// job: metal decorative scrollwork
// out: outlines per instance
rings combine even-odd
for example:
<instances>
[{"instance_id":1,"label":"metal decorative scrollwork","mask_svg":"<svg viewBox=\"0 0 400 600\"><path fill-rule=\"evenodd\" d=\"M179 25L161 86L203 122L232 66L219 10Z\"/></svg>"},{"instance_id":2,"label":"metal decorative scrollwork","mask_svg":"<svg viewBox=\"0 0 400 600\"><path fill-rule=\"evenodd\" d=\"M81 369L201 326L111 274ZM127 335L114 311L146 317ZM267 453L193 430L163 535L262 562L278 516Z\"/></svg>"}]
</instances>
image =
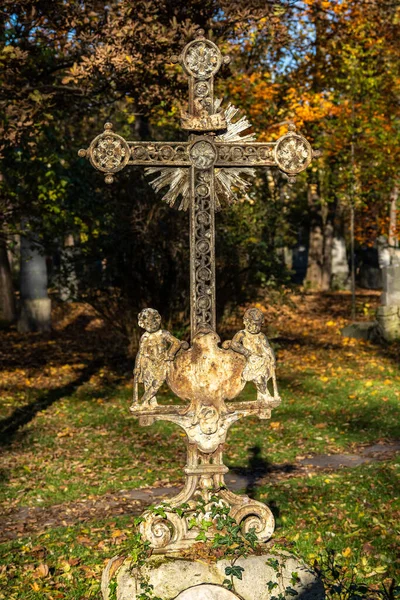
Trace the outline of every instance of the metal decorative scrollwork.
<instances>
[{"instance_id":1,"label":"metal decorative scrollwork","mask_svg":"<svg viewBox=\"0 0 400 600\"><path fill-rule=\"evenodd\" d=\"M130 142L130 164L154 165L158 164L163 166L167 164L173 166L177 165L182 166L189 166L190 163L188 151L189 143L172 143L168 144L159 142Z\"/></svg>"},{"instance_id":2,"label":"metal decorative scrollwork","mask_svg":"<svg viewBox=\"0 0 400 600\"><path fill-rule=\"evenodd\" d=\"M200 170L194 169L194 187L195 199L192 217L192 245L193 249L192 260L192 268L194 272L194 286L192 292L194 296L193 301L196 308L192 325L194 332L205 326L215 329L215 315L214 306L215 288L214 265L214 208L212 204L212 191L213 179L211 170Z\"/></svg>"},{"instance_id":3,"label":"metal decorative scrollwork","mask_svg":"<svg viewBox=\"0 0 400 600\"><path fill-rule=\"evenodd\" d=\"M284 172L290 174L296 174L304 170L310 164L313 155L311 146L307 140L302 136L298 134L290 132L279 139L275 146L274 155L277 166Z\"/></svg>"},{"instance_id":4,"label":"metal decorative scrollwork","mask_svg":"<svg viewBox=\"0 0 400 600\"><path fill-rule=\"evenodd\" d=\"M216 157L216 152L215 147L211 143L207 141L202 140L194 143L190 150L190 158L193 165L194 166L199 169L208 169L214 164Z\"/></svg>"},{"instance_id":5,"label":"metal decorative scrollwork","mask_svg":"<svg viewBox=\"0 0 400 600\"><path fill-rule=\"evenodd\" d=\"M222 444L211 454L204 454L199 451L195 444L190 444L188 451L188 463L185 468L186 476L185 486L177 496L171 499L163 509L163 517L147 511L143 514L143 520L140 526L140 530L144 540L148 541L156 554L174 552L186 549L196 542L204 514L210 515L212 504L231 508L230 514L241 528L244 535L254 528L259 543L269 540L274 531L275 521L272 513L268 506L245 495L238 495L227 489L224 480L224 475L228 470L222 461ZM182 506L186 506L180 518L173 509ZM168 415L168 419L182 426L179 418ZM203 507L204 512L198 512L199 499ZM192 523L198 519L198 526ZM213 535L208 532L205 536Z\"/></svg>"},{"instance_id":6,"label":"metal decorative scrollwork","mask_svg":"<svg viewBox=\"0 0 400 600\"><path fill-rule=\"evenodd\" d=\"M251 501L249 503L233 508L231 515L241 527L243 534L249 533L250 529L254 529L258 539L261 541L266 541L270 539L275 529L275 520L269 507L259 502Z\"/></svg>"},{"instance_id":7,"label":"metal decorative scrollwork","mask_svg":"<svg viewBox=\"0 0 400 600\"><path fill-rule=\"evenodd\" d=\"M194 91L196 96L200 98L203 98L209 95L210 91L210 89L209 84L205 81L201 81L196 84L195 87Z\"/></svg>"},{"instance_id":8,"label":"metal decorative scrollwork","mask_svg":"<svg viewBox=\"0 0 400 600\"><path fill-rule=\"evenodd\" d=\"M112 123L106 123L104 127L105 131L94 139L89 149L90 160L94 167L101 171L108 173L114 173L119 171L125 167L129 160L129 147L126 141L120 136L112 132Z\"/></svg>"},{"instance_id":9,"label":"metal decorative scrollwork","mask_svg":"<svg viewBox=\"0 0 400 600\"><path fill-rule=\"evenodd\" d=\"M260 165L275 164L274 155L274 145L270 143L246 143L238 144L217 142L216 145L218 157L216 162L217 166L228 166L231 164L236 166L243 165L257 166Z\"/></svg>"},{"instance_id":10,"label":"metal decorative scrollwork","mask_svg":"<svg viewBox=\"0 0 400 600\"><path fill-rule=\"evenodd\" d=\"M183 63L187 73L197 79L208 79L217 72L220 67L222 58L219 50L216 45L209 41L210 40L196 40L188 44L184 52L183 59Z\"/></svg>"},{"instance_id":11,"label":"metal decorative scrollwork","mask_svg":"<svg viewBox=\"0 0 400 600\"><path fill-rule=\"evenodd\" d=\"M78 154L81 158L88 156L92 165L100 171L105 173L105 183L113 183L113 174L123 169L128 164L130 156L129 146L125 139L112 131L112 124L107 122L104 126L104 132L96 137L91 143L88 150L83 149L79 150Z\"/></svg>"}]
</instances>

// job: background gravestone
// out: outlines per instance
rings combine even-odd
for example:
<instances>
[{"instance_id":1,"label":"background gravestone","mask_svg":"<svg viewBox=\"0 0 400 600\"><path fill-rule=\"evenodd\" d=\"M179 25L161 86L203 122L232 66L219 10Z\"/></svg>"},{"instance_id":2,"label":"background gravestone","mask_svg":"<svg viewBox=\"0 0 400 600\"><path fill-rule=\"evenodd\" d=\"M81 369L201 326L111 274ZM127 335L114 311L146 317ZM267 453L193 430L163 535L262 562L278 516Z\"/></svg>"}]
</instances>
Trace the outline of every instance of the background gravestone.
<instances>
[{"instance_id":1,"label":"background gravestone","mask_svg":"<svg viewBox=\"0 0 400 600\"><path fill-rule=\"evenodd\" d=\"M345 241L344 237L335 236L333 240L332 253L332 274L331 285L332 289L346 290L350 289L350 274Z\"/></svg>"},{"instance_id":2,"label":"background gravestone","mask_svg":"<svg viewBox=\"0 0 400 600\"><path fill-rule=\"evenodd\" d=\"M400 265L391 265L382 268L383 286L383 292L381 298L382 305L377 309L377 318L379 331L385 340L390 342L400 339Z\"/></svg>"}]
</instances>

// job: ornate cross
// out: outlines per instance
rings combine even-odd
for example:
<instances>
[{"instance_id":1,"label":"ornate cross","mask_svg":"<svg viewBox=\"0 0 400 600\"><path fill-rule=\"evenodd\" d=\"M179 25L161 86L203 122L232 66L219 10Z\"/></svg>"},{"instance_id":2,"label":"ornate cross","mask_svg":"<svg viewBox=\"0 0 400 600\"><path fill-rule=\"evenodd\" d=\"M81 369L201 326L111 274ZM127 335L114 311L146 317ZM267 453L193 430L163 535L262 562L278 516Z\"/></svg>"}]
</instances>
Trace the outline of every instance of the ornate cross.
<instances>
[{"instance_id":1,"label":"ornate cross","mask_svg":"<svg viewBox=\"0 0 400 600\"><path fill-rule=\"evenodd\" d=\"M215 236L214 215L224 202L230 204L236 200L232 187L244 193L250 184L242 177L255 175L254 167L277 167L293 181L296 174L306 169L315 154L308 141L290 126L289 131L275 142L257 143L252 134L242 135L251 125L245 117L237 118L238 110L230 104L225 109L221 108L221 101L214 99L214 77L223 63L229 62L229 57L223 57L215 44L204 37L204 32L199 29L196 39L187 44L179 57L172 57L172 62L180 62L189 80L189 110L181 115L181 127L190 134L187 142L147 142L128 141L112 131L112 124L106 123L104 131L92 141L88 149L79 151L79 156L88 158L94 167L105 173L105 181L112 184L114 175L128 165L143 165L147 175L158 175L150 182L156 191L168 188L162 200L183 210L190 209L190 268L191 346L161 329L161 316L153 309L144 309L139 316L139 324L146 332L141 339L135 365L134 399L131 411L142 425L149 425L156 420L169 420L181 426L187 434L188 460L185 470L186 485L180 494L170 502L171 507L194 506L196 496L202 496L206 502L217 493L221 501L231 505L233 516L246 532L253 526L260 541L267 541L274 531L274 520L270 509L264 504L228 491L224 483L224 475L228 470L221 458L228 429L232 423L251 413L262 419L270 418L272 409L280 403L275 376L275 358L266 338L261 331L264 315L257 309L249 309L244 316L244 329L220 347L215 318ZM157 552L174 552L194 544L198 532L195 527L188 528L188 516L178 517L176 513L167 511L167 517L147 513L141 531ZM177 396L189 403L186 407L157 405L156 393L164 381ZM227 403L240 393L247 381L254 381L258 398L254 401ZM144 394L139 401L139 384L144 385ZM271 380L273 389L271 393L268 387Z\"/></svg>"},{"instance_id":2,"label":"ornate cross","mask_svg":"<svg viewBox=\"0 0 400 600\"><path fill-rule=\"evenodd\" d=\"M113 175L128 165L141 165L147 167L146 174L160 173L151 183L157 191L166 187L170 188L163 199L172 206L180 200L179 209L190 209L190 257L191 334L193 339L199 329L206 325L215 330L215 236L214 215L224 201L229 204L235 199L230 188L234 186L244 191L250 185L240 175L254 175L254 167L278 166L293 181L294 176L310 164L313 154L311 147L306 139L292 130L275 142L261 143L253 141L254 135L240 135L251 126L245 117L233 122L238 110L231 105L222 111L220 100L214 100L214 77L222 63L229 63L229 57L222 58L221 52L213 42L206 40L201 29L196 39L187 45L179 57L172 57L173 62L180 62L189 78L189 105L187 113L182 114L181 126L189 132L189 142L145 142L127 141L112 131L112 124L106 123L104 132L93 140L88 150L79 150L79 156L88 156L93 166L104 172L106 183L113 183Z\"/></svg>"}]
</instances>

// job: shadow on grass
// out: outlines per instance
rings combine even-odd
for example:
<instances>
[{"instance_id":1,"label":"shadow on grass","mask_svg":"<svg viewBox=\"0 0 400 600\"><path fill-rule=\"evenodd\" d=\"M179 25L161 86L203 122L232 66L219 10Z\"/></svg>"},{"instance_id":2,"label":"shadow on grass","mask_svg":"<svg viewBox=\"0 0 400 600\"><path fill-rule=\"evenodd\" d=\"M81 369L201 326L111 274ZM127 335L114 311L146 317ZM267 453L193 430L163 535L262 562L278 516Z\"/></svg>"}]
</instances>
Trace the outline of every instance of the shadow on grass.
<instances>
[{"instance_id":1,"label":"shadow on grass","mask_svg":"<svg viewBox=\"0 0 400 600\"><path fill-rule=\"evenodd\" d=\"M285 349L291 349L295 346L300 346L302 351L305 350L312 353L322 350L337 350L339 353L345 349L343 345L342 341L332 342L334 341L318 341L313 335L289 335L281 335L273 338L273 343ZM380 357L388 359L393 362L395 367L398 367L399 362L398 358L400 350L400 342L375 342L367 341L363 347L365 349L370 350L371 356L376 355ZM357 345L350 347L355 353L353 361L357 366L357 360L356 355Z\"/></svg>"},{"instance_id":2,"label":"shadow on grass","mask_svg":"<svg viewBox=\"0 0 400 600\"><path fill-rule=\"evenodd\" d=\"M63 397L73 394L78 388L89 380L103 365L103 361L99 360L95 360L87 365L76 379L62 387L53 389L46 393L41 395L33 402L22 407L17 408L9 417L5 418L0 421L0 446L5 446L11 443L15 435L19 429L28 423L40 412L46 409Z\"/></svg>"},{"instance_id":3,"label":"shadow on grass","mask_svg":"<svg viewBox=\"0 0 400 600\"><path fill-rule=\"evenodd\" d=\"M11 370L18 368L42 369L50 363L53 367L63 366L73 360L77 362L86 363L94 357L104 362L103 366L107 366L120 375L132 369L132 359L127 356L126 351L127 343L105 324L100 328L91 330L87 329L93 319L81 314L71 323L60 330L55 330L49 333L37 333L21 334L13 330L6 332L0 331L0 369Z\"/></svg>"},{"instance_id":4,"label":"shadow on grass","mask_svg":"<svg viewBox=\"0 0 400 600\"><path fill-rule=\"evenodd\" d=\"M230 472L239 476L243 481L245 485L245 494L253 498L255 496L257 489L259 480L271 473L291 473L296 470L296 466L289 463L279 464L273 464L261 456L261 446L256 445L248 449L251 454L248 462L248 466L244 467L230 467Z\"/></svg>"}]
</instances>

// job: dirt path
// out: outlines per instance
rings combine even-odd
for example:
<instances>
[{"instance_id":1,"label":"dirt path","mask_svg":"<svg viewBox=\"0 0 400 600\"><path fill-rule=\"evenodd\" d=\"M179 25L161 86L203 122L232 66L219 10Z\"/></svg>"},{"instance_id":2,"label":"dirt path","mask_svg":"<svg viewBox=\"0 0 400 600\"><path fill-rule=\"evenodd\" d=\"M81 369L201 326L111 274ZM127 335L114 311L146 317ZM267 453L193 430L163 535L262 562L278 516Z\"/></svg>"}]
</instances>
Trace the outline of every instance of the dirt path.
<instances>
[{"instance_id":1,"label":"dirt path","mask_svg":"<svg viewBox=\"0 0 400 600\"><path fill-rule=\"evenodd\" d=\"M76 502L65 503L43 508L39 507L22 507L0 517L0 541L3 542L25 536L32 533L38 534L50 528L71 526L81 522L87 522L107 516L139 514L149 505L176 495L181 489L177 487L153 487L147 488L126 490ZM283 464L271 465L266 469L252 472L248 469L232 469L225 478L228 486L232 491L245 490L251 496L257 486L276 480L302 476L310 472L329 471L346 467L355 467L368 462L387 460L400 450L400 441L388 443L378 443L371 446L361 447L353 454L318 455L297 461L293 464Z\"/></svg>"}]
</instances>

